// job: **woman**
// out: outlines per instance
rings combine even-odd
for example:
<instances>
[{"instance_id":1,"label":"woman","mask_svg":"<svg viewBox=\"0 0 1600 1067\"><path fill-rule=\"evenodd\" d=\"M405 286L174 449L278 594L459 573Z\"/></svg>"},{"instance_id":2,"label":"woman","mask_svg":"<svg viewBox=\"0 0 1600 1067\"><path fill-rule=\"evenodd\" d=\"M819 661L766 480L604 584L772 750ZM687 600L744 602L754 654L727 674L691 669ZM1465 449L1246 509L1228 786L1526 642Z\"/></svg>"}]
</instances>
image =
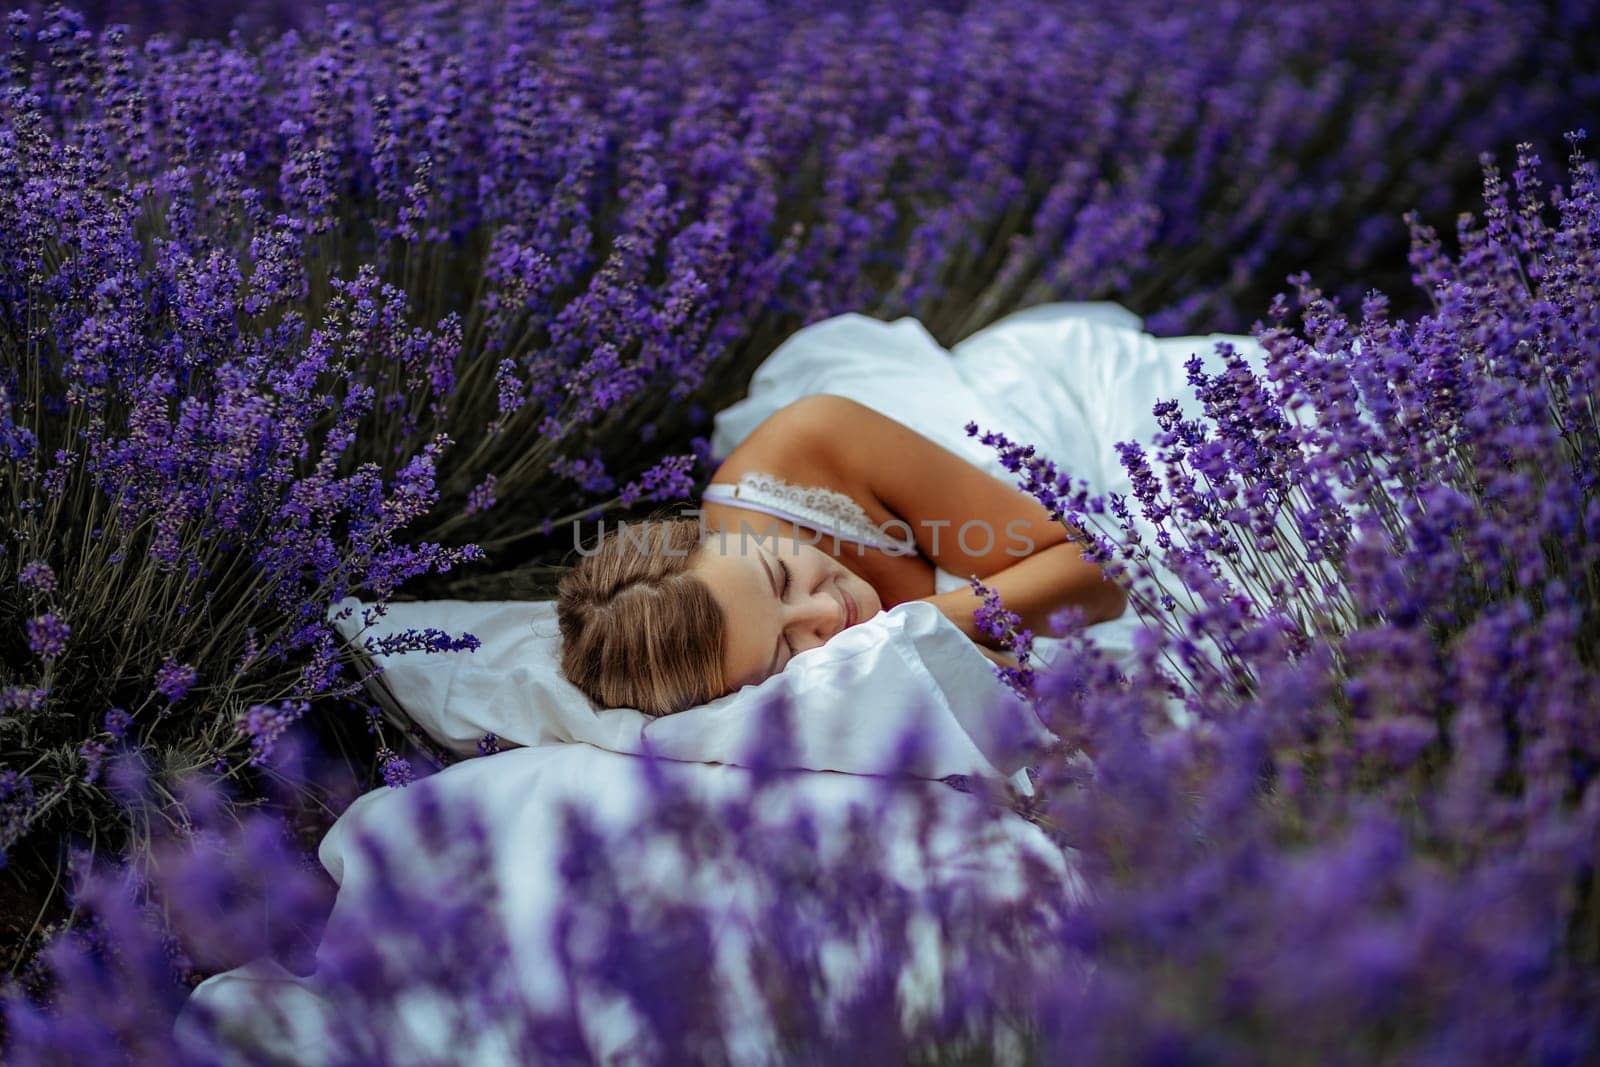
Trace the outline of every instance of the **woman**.
<instances>
[{"instance_id":1,"label":"woman","mask_svg":"<svg viewBox=\"0 0 1600 1067\"><path fill-rule=\"evenodd\" d=\"M975 625L974 612L983 602L968 587L935 593L935 570L979 577L1035 632L1047 632L1049 615L1066 606L1081 607L1090 623L1118 618L1127 598L1036 501L898 422L843 396L813 395L796 400L769 417L728 456L711 479L698 521L690 519L620 528L564 578L558 591L564 674L599 706L631 706L652 715L672 713L766 679L796 656L888 607L914 599L931 602L981 647L990 640Z\"/></svg>"}]
</instances>

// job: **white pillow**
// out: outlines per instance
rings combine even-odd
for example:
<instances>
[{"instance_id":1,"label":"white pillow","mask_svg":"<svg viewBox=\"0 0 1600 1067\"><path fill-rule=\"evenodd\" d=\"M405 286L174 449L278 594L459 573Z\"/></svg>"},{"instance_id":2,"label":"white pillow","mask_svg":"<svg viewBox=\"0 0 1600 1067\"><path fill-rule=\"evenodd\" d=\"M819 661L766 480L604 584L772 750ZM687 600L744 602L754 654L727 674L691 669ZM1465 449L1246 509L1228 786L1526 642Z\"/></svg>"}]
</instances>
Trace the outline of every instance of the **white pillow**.
<instances>
[{"instance_id":1,"label":"white pillow","mask_svg":"<svg viewBox=\"0 0 1600 1067\"><path fill-rule=\"evenodd\" d=\"M761 713L771 700L787 705L792 735L787 767L865 774L896 772L934 779L954 775L1005 777L1025 789L1023 767L1036 747L1054 740L1031 709L996 678L993 666L937 608L921 601L898 605L799 655L782 671L760 683L671 716L652 718L632 709L597 709L559 670L560 639L553 601L495 602L437 601L394 603L364 631L367 605L348 597L330 609L329 617L348 640L366 650L366 639L426 628L475 635L481 644L475 651L368 654L400 706L427 733L454 752L471 755L484 734L493 733L503 742L526 746L581 742L624 754L646 751L682 761L746 765L765 726Z\"/></svg>"}]
</instances>

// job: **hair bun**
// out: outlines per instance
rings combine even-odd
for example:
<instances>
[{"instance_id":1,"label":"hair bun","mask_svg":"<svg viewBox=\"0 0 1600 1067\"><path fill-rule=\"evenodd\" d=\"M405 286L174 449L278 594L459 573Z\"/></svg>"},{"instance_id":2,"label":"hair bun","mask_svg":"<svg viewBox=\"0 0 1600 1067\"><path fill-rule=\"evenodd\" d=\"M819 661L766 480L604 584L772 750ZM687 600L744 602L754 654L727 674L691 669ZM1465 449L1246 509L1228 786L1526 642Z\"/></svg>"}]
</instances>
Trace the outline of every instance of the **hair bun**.
<instances>
[{"instance_id":1,"label":"hair bun","mask_svg":"<svg viewBox=\"0 0 1600 1067\"><path fill-rule=\"evenodd\" d=\"M557 585L557 615L563 642L562 673L600 707L632 707L655 716L677 711L720 695L724 687L721 664L725 622L710 589L691 570L703 540L698 520L682 519L622 525L608 534Z\"/></svg>"}]
</instances>

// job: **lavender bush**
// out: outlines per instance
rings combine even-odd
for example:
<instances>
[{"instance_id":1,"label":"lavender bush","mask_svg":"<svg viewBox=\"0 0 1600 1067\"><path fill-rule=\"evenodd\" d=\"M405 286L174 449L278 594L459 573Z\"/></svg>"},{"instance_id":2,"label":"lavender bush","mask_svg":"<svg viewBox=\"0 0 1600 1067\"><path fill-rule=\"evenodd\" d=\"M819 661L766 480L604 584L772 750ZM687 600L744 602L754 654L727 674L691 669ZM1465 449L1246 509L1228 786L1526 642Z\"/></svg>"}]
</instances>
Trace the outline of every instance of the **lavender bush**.
<instances>
[{"instance_id":1,"label":"lavender bush","mask_svg":"<svg viewBox=\"0 0 1600 1067\"><path fill-rule=\"evenodd\" d=\"M1096 553L1132 578L1148 627L1136 666L1124 674L1087 646L1037 683L1043 708L1059 733L1095 754L1091 777L1072 767L1038 809L1085 857L1100 893L1073 933L1100 966L1088 1000L1046 992L1035 1013L1050 1042L1078 1042L1091 1060L1141 1059L1174 1050L1227 1061L1272 1047L1319 1062L1580 1063L1600 1049L1600 907L1596 844L1600 839L1600 502L1600 425L1592 402L1600 376L1600 181L1574 135L1570 191L1545 198L1527 145L1520 147L1511 192L1486 157L1483 220L1462 216L1455 259L1413 218L1412 268L1437 310L1412 323L1391 321L1384 297L1370 292L1355 324L1301 276L1299 330L1284 299L1258 334L1268 354L1264 382L1231 352L1224 373L1190 372L1205 418L1188 421L1167 401L1153 464L1136 442L1122 447L1135 499L1089 497L1082 484L1015 444L991 437L1039 500L1096 536Z\"/></svg>"},{"instance_id":2,"label":"lavender bush","mask_svg":"<svg viewBox=\"0 0 1600 1067\"><path fill-rule=\"evenodd\" d=\"M170 780L202 767L229 777L252 773L311 699L348 692L335 631L323 617L328 598L363 588L381 602L408 578L482 556L476 548L407 541L401 534L436 500L436 462L448 438L402 449L389 472L348 452L359 431L376 423L373 391L345 377L346 367L395 342L382 329L395 297L366 270L331 287L315 317L308 319L263 263L244 276L225 238L193 231L174 241L163 231L184 224L178 211L152 230L143 212L151 188L108 189L97 163L50 137L27 105L14 109L0 145L0 274L3 368L0 378L0 455L12 511L0 547L0 660L0 860L15 864L25 887L59 885L62 834L81 834L92 848L139 848L149 828L120 819L103 770L112 754L133 752ZM407 336L413 343L446 352L449 323ZM6 955L31 949L38 923L18 929ZM448 634L410 634L413 647L456 647ZM42 918L57 901L47 892L23 905ZM165 818L183 818L175 798Z\"/></svg>"},{"instance_id":3,"label":"lavender bush","mask_svg":"<svg viewBox=\"0 0 1600 1067\"><path fill-rule=\"evenodd\" d=\"M253 0L244 4L207 3L202 0L81 0L73 6L90 28L97 29L112 25L126 26L132 38L141 42L156 34L181 42L190 38L226 38L237 32L246 42L289 30L304 31L316 24L324 13L324 6L299 0ZM370 0L343 4L346 11L376 7ZM50 5L36 1L29 6L36 15Z\"/></svg>"},{"instance_id":4,"label":"lavender bush","mask_svg":"<svg viewBox=\"0 0 1600 1067\"><path fill-rule=\"evenodd\" d=\"M1600 368L1595 262L1600 246L1600 179L1574 139L1571 189L1551 196L1560 217L1552 224L1524 148L1513 178L1514 203L1487 160L1484 219L1462 218L1453 260L1426 228L1415 229L1413 264L1439 310L1410 324L1389 321L1375 293L1354 325L1302 278L1298 330L1282 301L1260 334L1270 358L1264 383L1235 360L1222 376L1193 373L1204 418L1173 417L1155 445L1161 477L1129 443L1137 499L1092 500L1072 477L1008 442L994 441L1044 503L1100 539L1096 550L1129 570L1150 625L1135 662L1121 669L1077 632L1078 650L1032 678L1041 710L1068 743L1040 764L1035 795L1009 804L1068 847L1091 892L1081 901L1041 879L1023 909L984 897L931 898L943 938L957 947L928 1010L910 1014L894 977L908 958L907 897L872 877L870 857L907 833L859 811L843 850L820 851L812 822L764 822L762 800L784 777L762 770L727 804L698 803L657 767L645 818L603 831L577 812L564 827L564 911L577 938L561 962L574 987L622 998L642 1027L644 1057L731 1058L714 947L727 918L683 898L681 878L641 879L640 854L663 848L686 871L729 860L771 903L745 931L765 950L747 980L802 1060L868 1049L887 1058L1131 1062L1583 1063L1600 1051L1600 945L1594 844L1600 831L1595 647L1597 588L1594 379ZM473 1020L500 1019L520 1054L583 1062L597 1054L575 1014L522 1012L506 1002L505 947L472 874L487 865L463 861L426 885L386 878L387 896L323 948L352 1011L339 1016L336 1046L371 1060L400 1052L380 1024L403 990L445 990L462 1048L479 1048ZM21 1062L87 1049L160 1047L176 993L99 1029L78 1025L93 1009L85 991L120 989L119 967L171 974L152 928L126 931L141 952L108 958L69 940L50 950L60 991L54 1016L14 996L8 1013ZM430 808L421 793L417 831L445 856L482 840ZM822 946L840 937L874 947L842 1002ZM193 1041L228 1039L202 1016ZM171 883L217 891L191 872Z\"/></svg>"},{"instance_id":5,"label":"lavender bush","mask_svg":"<svg viewBox=\"0 0 1600 1067\"><path fill-rule=\"evenodd\" d=\"M1031 680L1057 728L1098 760L1087 783L1076 763L1045 767L1033 812L1096 863L1106 903L1068 928L1105 977L1090 999L998 983L990 1002L1028 1019L1046 1051L1080 1025L1105 1038L1108 1058L1143 1055L1094 1022L1113 1018L1202 1056L1288 1036L1273 1026L1321 1004L1312 1043L1359 1032L1373 1056L1445 1056L1491 1036L1529 1058L1581 1047L1595 955L1593 663L1595 616L1593 177L1580 166L1557 227L1538 221L1534 154L1518 167L1515 210L1493 182L1488 215L1450 262L1421 221L1447 215L1479 152L1595 111L1594 14L1582 5L1379 3L1164 10L1165 4L952 6L906 14L890 4L466 5L332 10L279 38L142 43L61 9L10 18L0 100L0 452L12 513L0 547L0 840L23 907L6 907L15 963L59 909L69 835L101 854L124 849L137 879L158 825L194 821L176 784L195 769L234 778L248 802L276 775L275 752L314 702L349 692L324 606L349 592L380 601L493 550L498 566L551 560L568 546L540 539L572 518L686 494L694 480L689 438L777 341L801 323L845 310L918 315L947 343L1017 307L1058 296L1123 299L1161 329L1235 329L1286 269L1312 266L1339 285L1378 273L1413 206L1414 268L1435 314L1393 322L1374 296L1356 328L1306 283L1303 338L1274 307L1272 382L1196 376L1210 428L1165 409L1166 481L1129 445L1138 499L1108 502L1105 552L1146 576L1140 604L1155 628L1130 686L1087 653L1056 680ZM1293 905L1341 863L1376 872L1368 895L1325 900L1309 933ZM125 753L151 765L154 798L131 817L108 772ZM1316 997L1277 951L1354 960ZM1071 479L1034 469L1035 484L1078 523L1098 518ZM1526 1013L1494 1036L1490 993L1515 988ZM1424 1022L1363 982L1429 1006ZM384 780L403 785L411 767L386 751ZM415 647L452 647L457 635L419 633ZM1167 730L1174 698L1198 726ZM1259 893L1222 893L1254 871Z\"/></svg>"},{"instance_id":6,"label":"lavender bush","mask_svg":"<svg viewBox=\"0 0 1600 1067\"><path fill-rule=\"evenodd\" d=\"M1402 247L1401 211L1447 216L1480 151L1593 111L1599 87L1582 62L1597 25L1584 9L1439 3L1164 8L1065 4L937 7L727 3L684 5L417 4L339 11L261 46L151 39L140 50L65 13L22 28L19 108L95 164L102 187L145 190L144 214L182 249L207 238L238 264L235 270L314 321L337 279L368 265L406 297L388 330L451 324L442 345L415 336L361 369L387 427L360 435L357 453L385 466L443 432L460 445L440 457L439 500L415 536L530 551L571 517L684 493L689 439L708 410L737 394L753 364L800 323L848 310L917 315L949 343L1017 307L1061 296L1119 298L1161 329L1238 329L1288 270L1325 262L1351 280Z\"/></svg>"}]
</instances>

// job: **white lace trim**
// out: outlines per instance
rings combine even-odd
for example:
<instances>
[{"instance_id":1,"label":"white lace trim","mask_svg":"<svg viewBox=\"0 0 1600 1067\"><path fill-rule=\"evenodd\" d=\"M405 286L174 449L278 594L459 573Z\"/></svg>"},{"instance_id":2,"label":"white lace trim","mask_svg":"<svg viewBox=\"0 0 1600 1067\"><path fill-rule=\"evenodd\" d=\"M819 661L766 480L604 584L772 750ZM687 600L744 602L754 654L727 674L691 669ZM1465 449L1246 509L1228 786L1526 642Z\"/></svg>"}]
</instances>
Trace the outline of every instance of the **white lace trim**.
<instances>
[{"instance_id":1,"label":"white lace trim","mask_svg":"<svg viewBox=\"0 0 1600 1067\"><path fill-rule=\"evenodd\" d=\"M736 484L716 483L708 485L704 497L752 507L763 512L789 518L824 534L862 543L874 548L904 550L912 546L913 542L890 535L873 523L858 502L843 493L823 487L799 485L761 472L752 471L744 473Z\"/></svg>"}]
</instances>

